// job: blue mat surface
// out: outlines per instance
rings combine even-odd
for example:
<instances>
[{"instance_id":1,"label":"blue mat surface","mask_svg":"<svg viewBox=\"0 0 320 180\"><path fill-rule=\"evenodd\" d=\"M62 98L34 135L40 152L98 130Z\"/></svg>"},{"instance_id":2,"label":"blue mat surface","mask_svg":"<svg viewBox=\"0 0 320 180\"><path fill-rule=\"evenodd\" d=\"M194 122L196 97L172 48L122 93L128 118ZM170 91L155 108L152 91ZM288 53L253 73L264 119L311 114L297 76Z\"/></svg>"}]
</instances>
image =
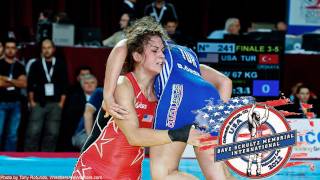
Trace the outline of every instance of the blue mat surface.
<instances>
[{"instance_id":1,"label":"blue mat surface","mask_svg":"<svg viewBox=\"0 0 320 180\"><path fill-rule=\"evenodd\" d=\"M72 172L77 159L75 158L43 158L33 157L19 158L4 156L0 156L0 175L11 175L34 176L70 176ZM283 169L276 175L265 179L272 180L282 180L286 179L295 180L315 180L320 179L320 161L312 161L315 166L315 170L311 171L309 167L305 165L292 167ZM180 170L190 173L196 176L200 179L204 179L200 169L196 160L194 159L182 159L180 165ZM143 180L147 180L151 179L150 174L149 163L149 159L145 159L143 163ZM248 179L239 176L235 176L239 179Z\"/></svg>"}]
</instances>

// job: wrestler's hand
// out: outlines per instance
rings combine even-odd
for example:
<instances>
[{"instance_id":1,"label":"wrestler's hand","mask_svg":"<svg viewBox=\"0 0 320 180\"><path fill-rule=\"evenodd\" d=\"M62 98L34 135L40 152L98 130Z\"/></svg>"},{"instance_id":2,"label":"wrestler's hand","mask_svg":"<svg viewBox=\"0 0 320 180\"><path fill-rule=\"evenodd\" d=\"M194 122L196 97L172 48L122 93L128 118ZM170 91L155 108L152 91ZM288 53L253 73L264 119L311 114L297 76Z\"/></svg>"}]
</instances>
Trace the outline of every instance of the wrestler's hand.
<instances>
[{"instance_id":1,"label":"wrestler's hand","mask_svg":"<svg viewBox=\"0 0 320 180\"><path fill-rule=\"evenodd\" d=\"M113 96L105 98L104 99L102 105L102 107L105 111L106 112L105 117L109 116L109 115L113 116L113 117L118 119L123 120L125 115L129 114L128 113L127 109L126 109L122 106L116 103Z\"/></svg>"}]
</instances>

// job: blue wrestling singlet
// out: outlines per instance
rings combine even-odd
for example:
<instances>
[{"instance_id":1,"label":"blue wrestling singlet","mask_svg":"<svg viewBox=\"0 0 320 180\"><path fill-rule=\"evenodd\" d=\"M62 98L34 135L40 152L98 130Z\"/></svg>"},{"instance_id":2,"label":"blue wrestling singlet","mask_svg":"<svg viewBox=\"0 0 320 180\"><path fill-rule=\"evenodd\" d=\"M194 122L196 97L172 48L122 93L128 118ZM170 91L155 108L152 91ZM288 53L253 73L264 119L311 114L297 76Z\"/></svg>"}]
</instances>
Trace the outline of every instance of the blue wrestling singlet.
<instances>
[{"instance_id":1,"label":"blue wrestling singlet","mask_svg":"<svg viewBox=\"0 0 320 180\"><path fill-rule=\"evenodd\" d=\"M161 73L157 77L155 83L155 89L158 99L159 99L155 118L154 128L162 130L179 128L194 122L197 114L195 111L204 107L209 103L206 101L211 99L213 103L218 102L220 99L219 93L213 85L203 79L200 74L200 68L198 59L195 53L189 48L177 45L169 44L164 53L166 58L166 62Z\"/></svg>"}]
</instances>

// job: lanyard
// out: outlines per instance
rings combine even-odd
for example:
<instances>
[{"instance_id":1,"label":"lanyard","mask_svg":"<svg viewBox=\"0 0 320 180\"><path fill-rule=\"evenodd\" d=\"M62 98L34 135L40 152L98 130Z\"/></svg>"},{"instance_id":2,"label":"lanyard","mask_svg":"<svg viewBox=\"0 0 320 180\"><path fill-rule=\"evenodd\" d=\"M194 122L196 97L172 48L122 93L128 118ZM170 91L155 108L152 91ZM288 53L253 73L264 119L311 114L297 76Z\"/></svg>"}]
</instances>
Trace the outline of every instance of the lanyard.
<instances>
[{"instance_id":1,"label":"lanyard","mask_svg":"<svg viewBox=\"0 0 320 180\"><path fill-rule=\"evenodd\" d=\"M155 4L154 2L152 7L153 9L153 13L155 18L157 22L160 22L163 16L165 10L167 9L165 5L162 6L159 16L158 15L155 8Z\"/></svg>"},{"instance_id":2,"label":"lanyard","mask_svg":"<svg viewBox=\"0 0 320 180\"><path fill-rule=\"evenodd\" d=\"M42 58L42 62L43 68L45 72L46 78L49 83L51 82L51 78L53 74L54 68L54 67L56 60L54 56L52 59L52 65L49 71L48 72L47 65L44 58Z\"/></svg>"},{"instance_id":3,"label":"lanyard","mask_svg":"<svg viewBox=\"0 0 320 180\"><path fill-rule=\"evenodd\" d=\"M13 73L15 62L11 64L10 67L9 76L8 74L9 79L12 79L13 77Z\"/></svg>"}]
</instances>

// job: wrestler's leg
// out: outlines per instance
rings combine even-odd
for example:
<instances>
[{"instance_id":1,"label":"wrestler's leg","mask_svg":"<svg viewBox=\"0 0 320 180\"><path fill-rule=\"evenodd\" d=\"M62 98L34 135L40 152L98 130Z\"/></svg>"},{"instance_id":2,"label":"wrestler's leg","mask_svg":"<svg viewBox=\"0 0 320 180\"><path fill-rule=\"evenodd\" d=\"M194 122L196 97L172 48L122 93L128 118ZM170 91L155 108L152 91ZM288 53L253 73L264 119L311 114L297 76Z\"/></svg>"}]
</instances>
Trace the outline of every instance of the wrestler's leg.
<instances>
[{"instance_id":1,"label":"wrestler's leg","mask_svg":"<svg viewBox=\"0 0 320 180\"><path fill-rule=\"evenodd\" d=\"M213 148L209 150L199 150L199 148L195 147L194 146L194 150L201 169L203 173L207 180L228 180L235 179L235 177L231 175L231 174L226 166L224 162L214 162L214 150Z\"/></svg>"},{"instance_id":2,"label":"wrestler's leg","mask_svg":"<svg viewBox=\"0 0 320 180\"><path fill-rule=\"evenodd\" d=\"M179 162L186 146L186 144L181 142L173 142L173 143L157 146L150 147L150 167L151 171L152 179L156 180L171 179L196 179L194 176L184 173L178 171Z\"/></svg>"},{"instance_id":3,"label":"wrestler's leg","mask_svg":"<svg viewBox=\"0 0 320 180\"><path fill-rule=\"evenodd\" d=\"M172 172L164 179L169 180L178 180L176 179L183 180L196 180L198 179L194 176L190 174L183 172L179 171L175 171L173 172Z\"/></svg>"}]
</instances>

